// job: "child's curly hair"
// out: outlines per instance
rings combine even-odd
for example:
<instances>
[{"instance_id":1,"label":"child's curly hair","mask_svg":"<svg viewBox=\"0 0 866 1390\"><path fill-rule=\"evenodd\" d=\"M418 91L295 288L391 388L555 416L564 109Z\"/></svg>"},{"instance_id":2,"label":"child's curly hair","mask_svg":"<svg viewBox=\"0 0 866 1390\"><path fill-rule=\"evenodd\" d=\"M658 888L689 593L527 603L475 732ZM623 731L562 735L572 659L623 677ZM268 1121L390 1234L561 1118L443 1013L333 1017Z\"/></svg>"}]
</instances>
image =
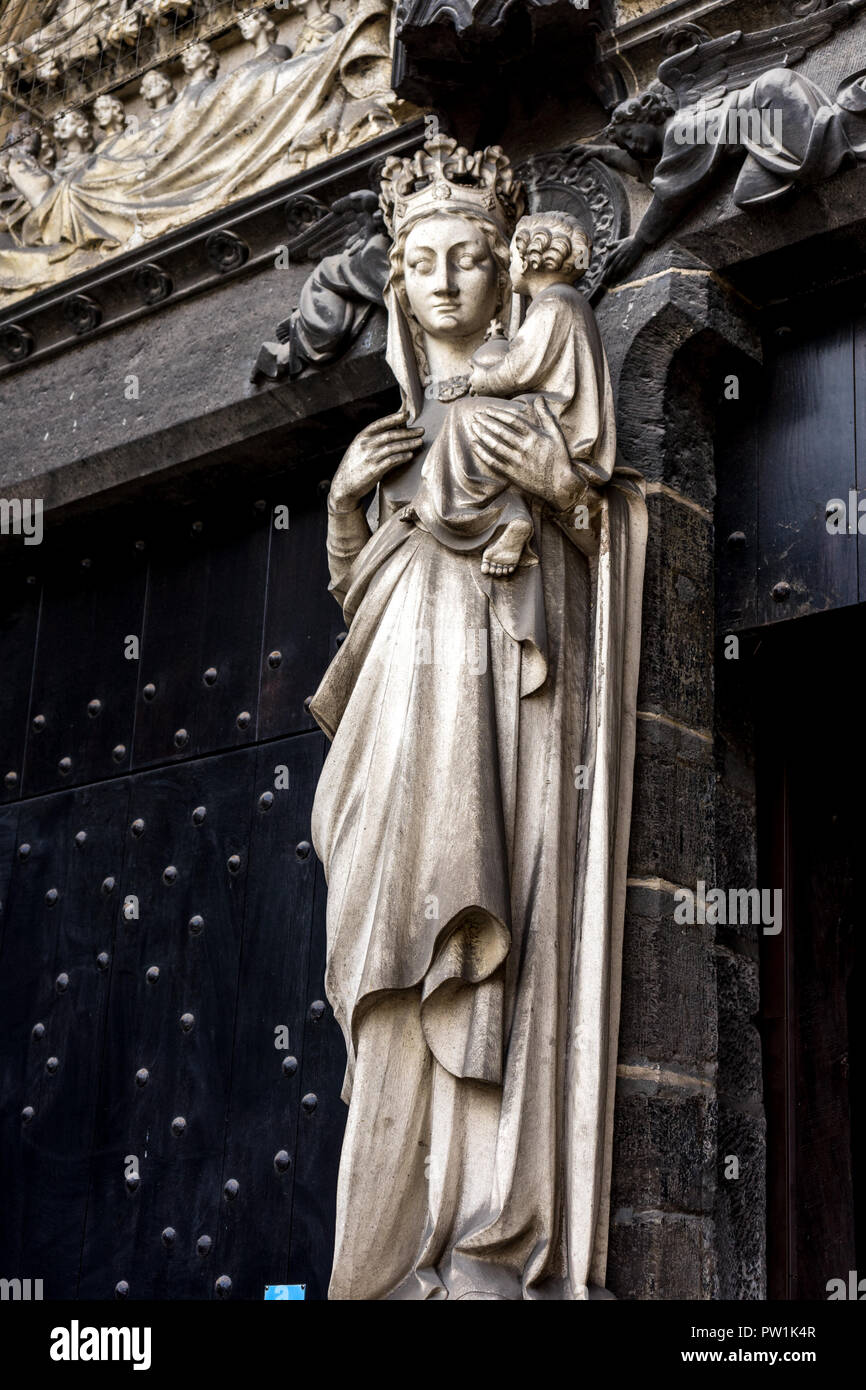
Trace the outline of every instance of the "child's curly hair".
<instances>
[{"instance_id":1,"label":"child's curly hair","mask_svg":"<svg viewBox=\"0 0 866 1390\"><path fill-rule=\"evenodd\" d=\"M589 267L592 254L592 243L580 221L570 214L555 210L526 215L518 223L514 236L514 245L522 261L524 270L561 272L573 282L581 278Z\"/></svg>"},{"instance_id":2,"label":"child's curly hair","mask_svg":"<svg viewBox=\"0 0 866 1390\"><path fill-rule=\"evenodd\" d=\"M638 95L625 99L616 106L611 114L608 132L614 139L617 126L637 123L663 125L676 113L676 106L665 90L646 90Z\"/></svg>"}]
</instances>

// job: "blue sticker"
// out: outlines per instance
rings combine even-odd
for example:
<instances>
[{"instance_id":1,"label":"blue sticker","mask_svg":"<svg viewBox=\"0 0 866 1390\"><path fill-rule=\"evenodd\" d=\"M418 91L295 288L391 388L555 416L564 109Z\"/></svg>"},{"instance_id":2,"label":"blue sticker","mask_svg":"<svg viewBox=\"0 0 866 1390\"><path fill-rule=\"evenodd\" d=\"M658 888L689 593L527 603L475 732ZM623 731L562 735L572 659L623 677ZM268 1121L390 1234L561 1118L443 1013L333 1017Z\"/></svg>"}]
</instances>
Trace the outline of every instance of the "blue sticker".
<instances>
[{"instance_id":1,"label":"blue sticker","mask_svg":"<svg viewBox=\"0 0 866 1390\"><path fill-rule=\"evenodd\" d=\"M280 1300L284 1301L295 1300L305 1301L305 1283L295 1285L269 1285L265 1287L264 1300Z\"/></svg>"}]
</instances>

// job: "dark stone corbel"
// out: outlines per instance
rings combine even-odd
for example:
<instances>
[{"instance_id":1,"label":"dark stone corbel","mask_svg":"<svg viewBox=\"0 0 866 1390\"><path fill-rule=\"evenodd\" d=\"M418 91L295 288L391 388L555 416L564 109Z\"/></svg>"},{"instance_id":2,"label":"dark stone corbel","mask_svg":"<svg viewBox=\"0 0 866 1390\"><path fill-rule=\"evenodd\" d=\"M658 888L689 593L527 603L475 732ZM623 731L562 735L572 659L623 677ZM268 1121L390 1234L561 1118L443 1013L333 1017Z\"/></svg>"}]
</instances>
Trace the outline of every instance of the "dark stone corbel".
<instances>
[{"instance_id":1,"label":"dark stone corbel","mask_svg":"<svg viewBox=\"0 0 866 1390\"><path fill-rule=\"evenodd\" d=\"M226 274L243 266L249 257L250 249L247 243L228 229L222 228L210 233L205 241L205 254L211 265L221 274Z\"/></svg>"},{"instance_id":2,"label":"dark stone corbel","mask_svg":"<svg viewBox=\"0 0 866 1390\"><path fill-rule=\"evenodd\" d=\"M0 327L0 350L9 362L16 363L24 361L33 351L35 347L35 339L32 333L17 323L6 323Z\"/></svg>"},{"instance_id":3,"label":"dark stone corbel","mask_svg":"<svg viewBox=\"0 0 866 1390\"><path fill-rule=\"evenodd\" d=\"M585 37L589 31L612 28L616 21L614 0L586 0L586 4L568 0L404 0L398 11L392 86L399 96L421 105L436 104L437 96L474 82L473 73L486 76L510 63L524 60L530 49L540 46L553 51Z\"/></svg>"},{"instance_id":4,"label":"dark stone corbel","mask_svg":"<svg viewBox=\"0 0 866 1390\"><path fill-rule=\"evenodd\" d=\"M63 315L72 328L75 334L81 336L96 329L102 321L103 313L101 305L91 296L84 294L74 294L67 297L63 303Z\"/></svg>"},{"instance_id":5,"label":"dark stone corbel","mask_svg":"<svg viewBox=\"0 0 866 1390\"><path fill-rule=\"evenodd\" d=\"M160 303L170 296L173 290L173 281L171 276L162 266L155 262L147 262L137 267L133 274L133 283L142 300L145 305L152 306Z\"/></svg>"}]
</instances>

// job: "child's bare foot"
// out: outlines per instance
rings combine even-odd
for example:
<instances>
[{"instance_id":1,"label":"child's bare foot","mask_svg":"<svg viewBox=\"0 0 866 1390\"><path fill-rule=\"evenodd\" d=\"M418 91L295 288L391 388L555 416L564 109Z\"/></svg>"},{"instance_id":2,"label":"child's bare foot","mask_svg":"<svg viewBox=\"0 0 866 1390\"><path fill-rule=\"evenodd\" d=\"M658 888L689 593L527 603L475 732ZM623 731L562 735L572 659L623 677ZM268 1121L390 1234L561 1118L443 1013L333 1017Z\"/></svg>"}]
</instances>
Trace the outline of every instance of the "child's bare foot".
<instances>
[{"instance_id":1,"label":"child's bare foot","mask_svg":"<svg viewBox=\"0 0 866 1390\"><path fill-rule=\"evenodd\" d=\"M532 522L527 519L513 521L507 524L501 535L484 550L482 557L482 573L500 577L510 575L518 566L524 546L532 534L533 529Z\"/></svg>"}]
</instances>

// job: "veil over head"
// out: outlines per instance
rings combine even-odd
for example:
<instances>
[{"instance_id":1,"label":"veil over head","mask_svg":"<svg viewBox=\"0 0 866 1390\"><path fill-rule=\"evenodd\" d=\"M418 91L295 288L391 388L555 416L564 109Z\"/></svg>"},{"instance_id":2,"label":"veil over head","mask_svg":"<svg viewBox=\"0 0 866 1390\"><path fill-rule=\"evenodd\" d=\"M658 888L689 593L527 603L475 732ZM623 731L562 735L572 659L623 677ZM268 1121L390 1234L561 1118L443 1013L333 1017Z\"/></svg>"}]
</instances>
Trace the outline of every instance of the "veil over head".
<instances>
[{"instance_id":1,"label":"veil over head","mask_svg":"<svg viewBox=\"0 0 866 1390\"><path fill-rule=\"evenodd\" d=\"M402 251L409 229L427 217L449 215L467 218L476 223L485 234L494 256L497 242L506 245L525 207L524 186L515 178L510 162L497 145L470 154L451 137L436 135L425 141L412 158L391 157L382 171L380 204L387 228L394 239L391 255L391 272L384 296L388 317L387 360L394 373L412 418L416 418L423 407L424 390L411 325L396 285L402 274ZM498 315L508 321L511 311L512 291L506 274Z\"/></svg>"}]
</instances>

